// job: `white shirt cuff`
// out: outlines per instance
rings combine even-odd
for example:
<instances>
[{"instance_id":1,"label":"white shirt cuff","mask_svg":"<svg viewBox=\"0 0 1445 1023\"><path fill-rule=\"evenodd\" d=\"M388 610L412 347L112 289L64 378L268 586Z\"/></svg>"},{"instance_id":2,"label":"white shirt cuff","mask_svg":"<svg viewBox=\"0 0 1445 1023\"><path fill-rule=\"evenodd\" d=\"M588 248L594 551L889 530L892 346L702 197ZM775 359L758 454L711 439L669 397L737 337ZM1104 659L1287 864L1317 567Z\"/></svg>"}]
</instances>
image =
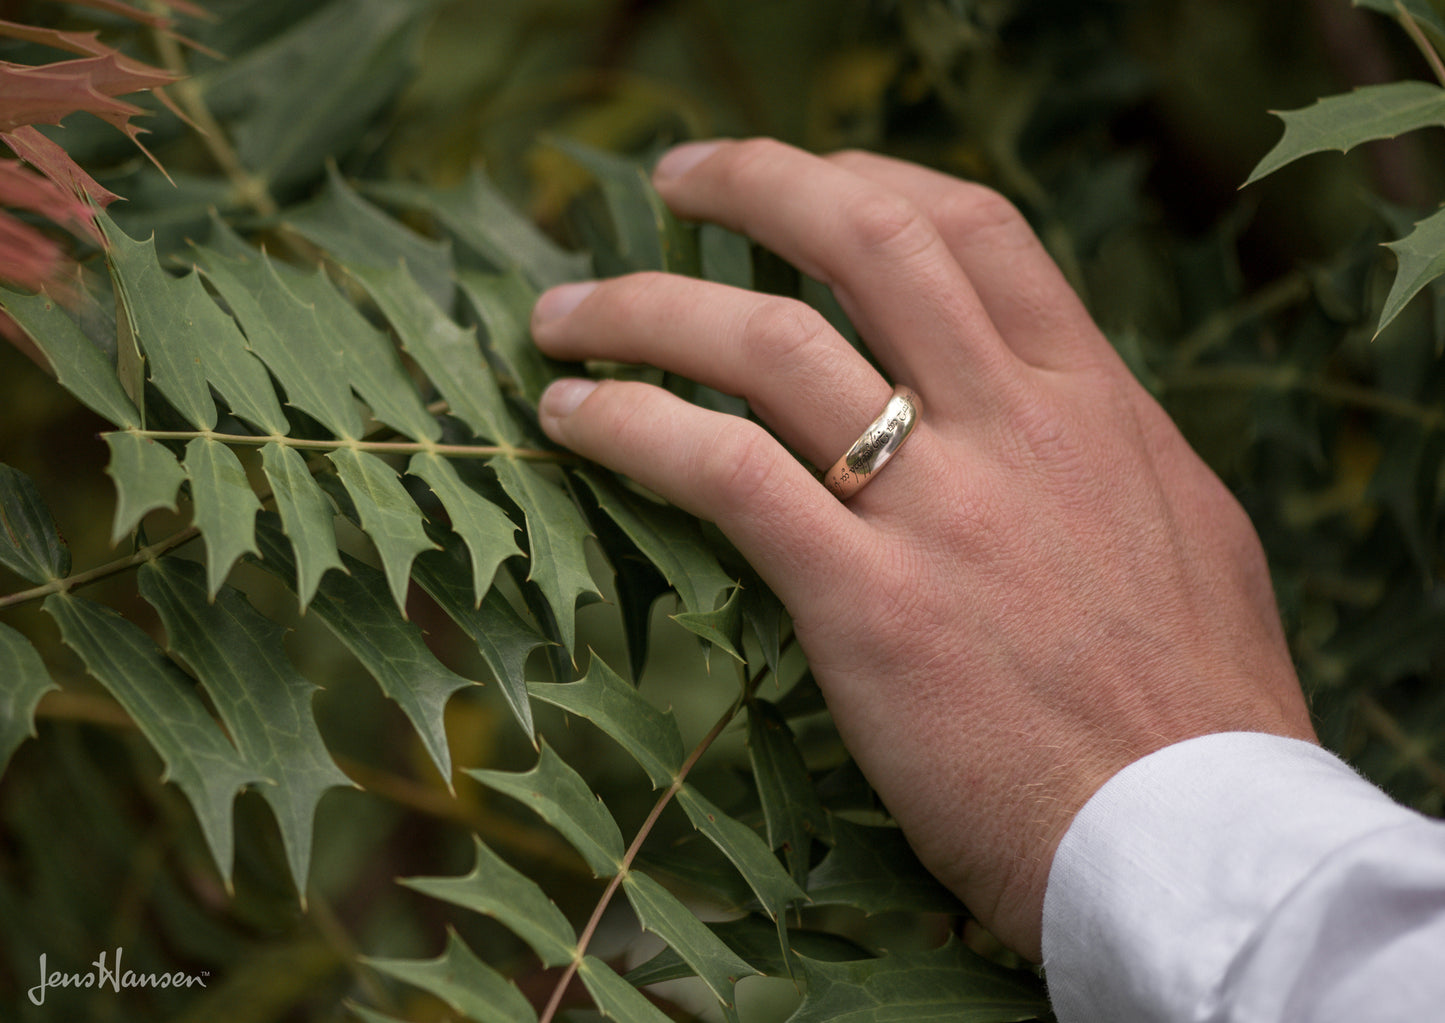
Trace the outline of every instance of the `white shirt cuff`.
<instances>
[{"instance_id":1,"label":"white shirt cuff","mask_svg":"<svg viewBox=\"0 0 1445 1023\"><path fill-rule=\"evenodd\" d=\"M1044 904L1042 944L1050 995L1060 1023L1091 1021L1185 1021L1235 1018L1220 1000L1239 992L1241 951L1258 946L1267 921L1338 851L1348 846L1371 848L1370 836L1424 823L1434 883L1445 884L1439 873L1445 830L1392 801L1330 753L1306 742L1256 733L1224 733L1195 738L1160 750L1124 769L1102 787L1077 815L1054 857Z\"/></svg>"}]
</instances>

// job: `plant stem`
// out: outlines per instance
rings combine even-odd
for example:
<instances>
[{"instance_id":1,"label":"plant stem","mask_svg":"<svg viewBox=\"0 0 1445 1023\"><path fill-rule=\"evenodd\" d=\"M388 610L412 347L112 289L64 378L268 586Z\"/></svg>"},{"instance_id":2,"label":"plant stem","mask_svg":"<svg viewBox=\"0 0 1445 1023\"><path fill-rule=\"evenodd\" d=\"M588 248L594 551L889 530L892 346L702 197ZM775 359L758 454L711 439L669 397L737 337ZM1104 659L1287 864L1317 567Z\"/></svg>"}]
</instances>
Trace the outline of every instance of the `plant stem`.
<instances>
[{"instance_id":1,"label":"plant stem","mask_svg":"<svg viewBox=\"0 0 1445 1023\"><path fill-rule=\"evenodd\" d=\"M1167 374L1162 378L1166 388L1176 390L1212 389L1294 391L1310 393L1331 401L1415 421L1425 430L1445 429L1445 410L1430 407L1411 400L1359 385L1306 376L1292 366L1235 365L1215 368L1189 369Z\"/></svg>"},{"instance_id":2,"label":"plant stem","mask_svg":"<svg viewBox=\"0 0 1445 1023\"><path fill-rule=\"evenodd\" d=\"M1399 721L1371 696L1362 694L1356 702L1367 726L1393 747L1404 760L1438 790L1445 793L1445 767L1429 755L1427 748L1409 734Z\"/></svg>"},{"instance_id":3,"label":"plant stem","mask_svg":"<svg viewBox=\"0 0 1445 1023\"><path fill-rule=\"evenodd\" d=\"M573 960L567 966L554 988L547 1004L539 1019L539 1023L551 1023L559 1007L566 990L580 965L591 939L612 899L624 881L636 857L668 804L681 789L690 771L742 709L768 671L766 666L755 674L739 697L720 717L689 754L669 786L659 797L624 854L617 871L611 879L579 937ZM791 634L784 643L783 648L792 642Z\"/></svg>"},{"instance_id":4,"label":"plant stem","mask_svg":"<svg viewBox=\"0 0 1445 1023\"><path fill-rule=\"evenodd\" d=\"M132 429L134 435L155 440L187 440L203 438L231 445L259 446L274 443L299 449L324 451L350 449L375 453L410 454L425 452L451 458L486 458L502 456L534 461L571 461L575 457L567 453L515 447L508 445L462 445L425 442L334 439L303 439L280 435L243 435L219 433L211 431L179 431Z\"/></svg>"},{"instance_id":5,"label":"plant stem","mask_svg":"<svg viewBox=\"0 0 1445 1023\"><path fill-rule=\"evenodd\" d=\"M199 529L192 524L155 543L143 547L131 554L85 571L22 591L0 596L0 609L43 598L58 592L67 592L130 569L170 551L199 536Z\"/></svg>"},{"instance_id":6,"label":"plant stem","mask_svg":"<svg viewBox=\"0 0 1445 1023\"><path fill-rule=\"evenodd\" d=\"M1220 309L1208 317L1180 341L1176 353L1176 362L1182 366L1192 366L1202 354L1224 341L1240 326L1298 304L1310 295L1311 289L1307 276L1298 271L1292 271L1260 288L1233 305Z\"/></svg>"},{"instance_id":7,"label":"plant stem","mask_svg":"<svg viewBox=\"0 0 1445 1023\"><path fill-rule=\"evenodd\" d=\"M1430 42L1419 25L1400 0L1395 0L1395 8L1398 19L1426 60L1440 83L1445 86L1445 65L1436 49Z\"/></svg>"}]
</instances>

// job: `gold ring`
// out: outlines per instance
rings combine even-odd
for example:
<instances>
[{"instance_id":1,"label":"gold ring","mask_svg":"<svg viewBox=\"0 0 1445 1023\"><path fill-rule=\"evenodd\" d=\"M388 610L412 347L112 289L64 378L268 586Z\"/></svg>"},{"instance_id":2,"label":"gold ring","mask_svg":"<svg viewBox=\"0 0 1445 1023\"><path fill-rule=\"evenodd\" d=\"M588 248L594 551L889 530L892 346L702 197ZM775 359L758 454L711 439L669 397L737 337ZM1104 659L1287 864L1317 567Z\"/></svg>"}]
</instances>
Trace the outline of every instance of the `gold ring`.
<instances>
[{"instance_id":1,"label":"gold ring","mask_svg":"<svg viewBox=\"0 0 1445 1023\"><path fill-rule=\"evenodd\" d=\"M921 401L917 393L904 385L896 385L889 400L881 412L849 449L824 476L824 483L840 500L846 501L871 480L894 455L912 431L921 413Z\"/></svg>"}]
</instances>

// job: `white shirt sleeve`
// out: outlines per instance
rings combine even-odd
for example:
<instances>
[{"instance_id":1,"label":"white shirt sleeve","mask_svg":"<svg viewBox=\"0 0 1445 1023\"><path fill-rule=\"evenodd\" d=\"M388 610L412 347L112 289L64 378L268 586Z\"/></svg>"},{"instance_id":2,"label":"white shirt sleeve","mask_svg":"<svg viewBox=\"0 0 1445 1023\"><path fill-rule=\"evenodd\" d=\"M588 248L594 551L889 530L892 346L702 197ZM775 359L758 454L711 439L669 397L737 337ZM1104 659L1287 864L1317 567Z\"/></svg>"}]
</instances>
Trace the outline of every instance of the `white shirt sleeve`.
<instances>
[{"instance_id":1,"label":"white shirt sleeve","mask_svg":"<svg viewBox=\"0 0 1445 1023\"><path fill-rule=\"evenodd\" d=\"M1331 754L1306 742L1253 733L1227 733L1196 738L1165 748L1127 767L1103 786L1076 816L1052 864L1044 905L1042 942L1047 983L1059 1023L1357 1023L1445 1019L1445 824L1401 807Z\"/></svg>"}]
</instances>

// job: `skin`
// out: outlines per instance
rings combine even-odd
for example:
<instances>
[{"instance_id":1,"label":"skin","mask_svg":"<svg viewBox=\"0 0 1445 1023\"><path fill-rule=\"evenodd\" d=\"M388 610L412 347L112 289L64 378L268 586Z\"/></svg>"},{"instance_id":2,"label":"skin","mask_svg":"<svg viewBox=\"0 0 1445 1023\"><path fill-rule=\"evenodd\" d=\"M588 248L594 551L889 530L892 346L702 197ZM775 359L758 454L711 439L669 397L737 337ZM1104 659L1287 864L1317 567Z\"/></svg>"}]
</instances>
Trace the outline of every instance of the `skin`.
<instances>
[{"instance_id":1,"label":"skin","mask_svg":"<svg viewBox=\"0 0 1445 1023\"><path fill-rule=\"evenodd\" d=\"M698 408L642 382L560 380L542 397L540 422L551 437L719 525L784 601L845 742L926 865L1007 945L1038 961L1043 896L1055 849L1078 809L1113 773L1152 751L1198 734L1245 729L1316 741L1281 628L1261 547L1242 509L1120 361L1018 212L991 190L911 165L854 151L821 158L766 139L688 144L666 155L653 176L660 195L678 215L740 230L831 287L888 376L882 376L805 304L670 275L642 274L552 289L538 300L532 326L537 345L556 358L633 361L667 368L744 398L767 427ZM892 461L852 500L840 504L783 445L825 469L851 444L887 401L892 379L922 395L922 421Z\"/></svg>"}]
</instances>

